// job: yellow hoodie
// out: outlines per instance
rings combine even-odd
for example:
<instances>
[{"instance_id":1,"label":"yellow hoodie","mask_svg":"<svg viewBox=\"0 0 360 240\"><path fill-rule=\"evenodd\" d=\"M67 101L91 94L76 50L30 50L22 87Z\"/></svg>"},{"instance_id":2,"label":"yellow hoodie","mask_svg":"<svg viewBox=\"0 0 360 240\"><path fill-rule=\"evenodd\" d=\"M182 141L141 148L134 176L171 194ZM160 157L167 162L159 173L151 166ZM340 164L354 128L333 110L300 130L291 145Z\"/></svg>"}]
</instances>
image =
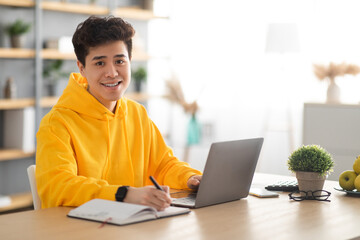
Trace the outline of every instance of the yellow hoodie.
<instances>
[{"instance_id":1,"label":"yellow hoodie","mask_svg":"<svg viewBox=\"0 0 360 240\"><path fill-rule=\"evenodd\" d=\"M165 143L158 129L148 116L143 106L124 97L119 100L114 114L87 92L87 80L77 73L72 73L67 86L58 102L42 120L37 134L36 173L37 186L43 208L58 206L78 206L94 198L115 200L115 194L119 186L124 185L139 187L151 184L148 176L153 175L160 184L167 185L173 188L182 189L187 188L187 181L190 176L202 173L194 169L190 168L188 164L180 161L174 156L172 151Z\"/></svg>"}]
</instances>

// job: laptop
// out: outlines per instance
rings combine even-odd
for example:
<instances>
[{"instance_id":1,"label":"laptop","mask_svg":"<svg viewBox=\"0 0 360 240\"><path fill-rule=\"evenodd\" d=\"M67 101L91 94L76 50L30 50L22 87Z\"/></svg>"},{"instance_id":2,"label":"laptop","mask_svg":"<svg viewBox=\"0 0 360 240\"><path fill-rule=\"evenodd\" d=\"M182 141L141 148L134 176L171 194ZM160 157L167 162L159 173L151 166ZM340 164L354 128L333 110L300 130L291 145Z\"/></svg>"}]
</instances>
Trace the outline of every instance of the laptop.
<instances>
[{"instance_id":1,"label":"laptop","mask_svg":"<svg viewBox=\"0 0 360 240\"><path fill-rule=\"evenodd\" d=\"M212 143L210 148L201 183L198 189L197 193L193 193L184 198L173 198L172 203L173 206L192 208L198 208L232 201L247 197L249 193L249 191L253 177L264 139L262 138L252 138L254 139L249 139Z\"/></svg>"}]
</instances>

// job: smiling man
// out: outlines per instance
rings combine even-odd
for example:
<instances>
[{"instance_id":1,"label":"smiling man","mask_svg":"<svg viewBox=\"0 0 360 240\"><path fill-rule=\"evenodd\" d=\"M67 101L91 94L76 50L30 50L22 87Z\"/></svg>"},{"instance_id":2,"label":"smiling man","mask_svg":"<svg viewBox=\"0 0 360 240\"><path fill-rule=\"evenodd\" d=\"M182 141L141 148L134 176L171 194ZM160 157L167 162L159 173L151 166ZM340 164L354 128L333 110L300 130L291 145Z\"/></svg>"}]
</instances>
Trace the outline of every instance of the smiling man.
<instances>
[{"instance_id":1,"label":"smiling man","mask_svg":"<svg viewBox=\"0 0 360 240\"><path fill-rule=\"evenodd\" d=\"M123 96L130 83L131 75L132 38L135 32L131 25L120 18L110 17L103 18L91 17L78 26L73 37L73 43L77 59L77 63L80 73L72 73L67 86L58 102L42 120L37 135L36 172L37 187L43 208L59 206L78 206L94 198L98 198L128 202L152 206L159 210L163 210L170 205L169 187L180 189L189 188L195 189L199 186L201 179L201 173L173 156L172 150L166 145L158 129L148 116L143 106ZM154 176L163 187L165 191L161 191L152 186L149 176Z\"/></svg>"}]
</instances>

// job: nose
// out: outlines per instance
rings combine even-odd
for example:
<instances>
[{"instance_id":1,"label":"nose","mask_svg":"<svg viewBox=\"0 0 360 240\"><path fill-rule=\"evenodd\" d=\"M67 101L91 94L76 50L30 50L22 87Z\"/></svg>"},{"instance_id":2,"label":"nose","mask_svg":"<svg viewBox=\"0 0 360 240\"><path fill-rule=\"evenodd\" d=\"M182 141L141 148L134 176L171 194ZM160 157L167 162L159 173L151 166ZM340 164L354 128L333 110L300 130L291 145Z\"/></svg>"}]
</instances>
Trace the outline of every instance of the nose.
<instances>
[{"instance_id":1,"label":"nose","mask_svg":"<svg viewBox=\"0 0 360 240\"><path fill-rule=\"evenodd\" d=\"M107 68L106 67L105 77L114 78L118 76L119 75L115 65L113 64L109 64Z\"/></svg>"}]
</instances>

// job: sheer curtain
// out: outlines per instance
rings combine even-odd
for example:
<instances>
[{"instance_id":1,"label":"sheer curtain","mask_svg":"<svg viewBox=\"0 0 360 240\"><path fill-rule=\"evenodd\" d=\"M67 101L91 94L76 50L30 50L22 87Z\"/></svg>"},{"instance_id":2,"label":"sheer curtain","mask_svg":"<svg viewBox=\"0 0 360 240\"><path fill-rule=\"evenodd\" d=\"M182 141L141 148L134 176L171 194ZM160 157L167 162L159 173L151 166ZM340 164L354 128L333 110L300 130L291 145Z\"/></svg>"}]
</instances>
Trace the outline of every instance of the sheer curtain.
<instances>
[{"instance_id":1,"label":"sheer curtain","mask_svg":"<svg viewBox=\"0 0 360 240\"><path fill-rule=\"evenodd\" d=\"M302 110L304 102L325 102L327 83L318 81L313 73L312 63L322 64L346 62L360 65L360 16L358 12L360 2L353 0L305 0L301 1L289 0L241 0L237 1L229 0L218 1L212 0L155 0L155 12L170 15L168 20L155 20L150 23L149 39L151 55L156 56L149 64L150 77L148 87L149 93L160 94L165 92L164 81L175 74L182 84L186 97L190 101L197 99L200 106L198 115L200 122L211 128L211 141L216 141L265 136L265 141L258 169L264 172L289 173L286 167L287 158L291 151L302 144ZM298 27L300 47L300 52L284 54L265 54L267 27L272 23L295 23ZM187 117L180 109L155 101L150 109L151 116L159 122L159 128L170 133L174 147L182 145L186 139L185 133ZM359 103L360 78L351 76L336 80L342 90L342 101L348 103ZM167 107L158 107L162 104Z\"/></svg>"}]
</instances>

